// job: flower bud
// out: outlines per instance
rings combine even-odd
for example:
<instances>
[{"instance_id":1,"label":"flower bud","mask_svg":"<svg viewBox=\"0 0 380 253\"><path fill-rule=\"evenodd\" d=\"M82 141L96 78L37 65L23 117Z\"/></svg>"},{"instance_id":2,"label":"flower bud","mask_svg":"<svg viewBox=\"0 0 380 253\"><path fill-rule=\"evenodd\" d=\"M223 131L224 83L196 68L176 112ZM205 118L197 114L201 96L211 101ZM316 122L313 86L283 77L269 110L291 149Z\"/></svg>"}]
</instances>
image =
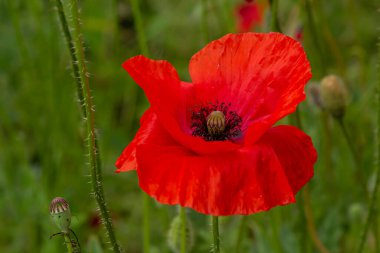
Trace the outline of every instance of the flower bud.
<instances>
[{"instance_id":1,"label":"flower bud","mask_svg":"<svg viewBox=\"0 0 380 253\"><path fill-rule=\"evenodd\" d=\"M181 248L181 229L182 223L180 217L180 215L177 215L172 221L170 228L168 232L168 244L171 250L176 253L179 253ZM192 226L188 219L186 219L186 252L190 252L193 246L193 239L194 241L193 235L193 231Z\"/></svg>"},{"instance_id":2,"label":"flower bud","mask_svg":"<svg viewBox=\"0 0 380 253\"><path fill-rule=\"evenodd\" d=\"M322 79L321 84L320 90L321 100L323 107L330 112L332 116L339 119L343 117L347 103L348 95L348 91L342 79L335 75L328 75Z\"/></svg>"},{"instance_id":3,"label":"flower bud","mask_svg":"<svg viewBox=\"0 0 380 253\"><path fill-rule=\"evenodd\" d=\"M50 205L50 213L55 223L61 231L65 233L69 233L71 221L71 214L70 210L69 205L66 201L66 200L60 197L55 197L52 201Z\"/></svg>"}]
</instances>

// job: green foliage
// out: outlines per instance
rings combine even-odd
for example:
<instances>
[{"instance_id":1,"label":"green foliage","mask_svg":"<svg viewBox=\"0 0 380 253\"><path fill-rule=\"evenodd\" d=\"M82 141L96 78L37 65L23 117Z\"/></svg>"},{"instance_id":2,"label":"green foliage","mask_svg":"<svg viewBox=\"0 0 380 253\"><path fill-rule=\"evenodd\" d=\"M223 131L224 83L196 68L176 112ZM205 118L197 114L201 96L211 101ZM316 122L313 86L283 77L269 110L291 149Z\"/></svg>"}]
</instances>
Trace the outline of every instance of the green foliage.
<instances>
[{"instance_id":1,"label":"green foliage","mask_svg":"<svg viewBox=\"0 0 380 253\"><path fill-rule=\"evenodd\" d=\"M0 252L66 252L61 239L49 239L49 235L59 232L49 217L49 201L56 196L62 196L70 203L72 218L71 226L78 236L82 246L82 252L105 252L108 248L103 228L99 224L94 201L89 195L91 189L86 153L84 126L76 95L76 86L71 72L70 58L54 7L54 1L28 0L5 0L0 3L0 134ZM352 252L358 244L369 205L369 195L374 185L373 159L375 123L374 94L376 83L376 41L377 25L376 9L380 6L375 0L359 1L348 0L330 1L310 1L316 31L308 29L309 20L303 4L306 0L294 1L278 1L279 20L282 30L290 35L294 34L295 24L304 24L304 46L312 65L313 80L318 82L327 74L339 74L349 87L350 97L344 120L359 157L360 169L356 168L354 159L338 123L311 102L310 97L300 107L304 131L313 137L319 156L314 177L310 184L310 201L319 237L330 252ZM128 142L132 139L139 125L138 121L148 104L141 91L120 66L124 60L140 53L129 0L106 1L81 1L83 30L91 87L96 107L95 115L103 164L104 190L120 243L125 252L142 252L141 224L142 220L142 192L139 188L136 172L115 174L114 162ZM142 23L152 58L169 60L177 69L182 80L189 80L187 68L190 57L207 43L202 25L206 24L210 41L235 30L234 9L239 1L225 0L189 1L145 0L140 2ZM241 252L276 253L306 253L317 252L307 232L302 199L299 193L298 203L248 217L243 232L244 238L241 244ZM161 205L151 200L151 253L170 253L166 235L176 211L174 207ZM193 225L195 243L192 252L209 252L212 236L208 218L189 209L188 216ZM234 252L239 234L240 217L224 217L219 220L222 252ZM374 228L380 226L379 220L373 220L364 252L372 253L380 248L380 236Z\"/></svg>"}]
</instances>

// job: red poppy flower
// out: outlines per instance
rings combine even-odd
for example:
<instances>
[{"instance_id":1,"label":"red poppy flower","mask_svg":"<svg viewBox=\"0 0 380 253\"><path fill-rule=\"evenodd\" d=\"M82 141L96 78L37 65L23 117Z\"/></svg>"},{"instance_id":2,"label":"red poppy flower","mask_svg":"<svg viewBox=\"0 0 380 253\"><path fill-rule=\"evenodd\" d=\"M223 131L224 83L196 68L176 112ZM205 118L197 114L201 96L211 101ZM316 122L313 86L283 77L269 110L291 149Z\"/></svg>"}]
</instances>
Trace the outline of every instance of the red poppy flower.
<instances>
[{"instance_id":1,"label":"red poppy flower","mask_svg":"<svg viewBox=\"0 0 380 253\"><path fill-rule=\"evenodd\" d=\"M311 77L310 66L303 49L299 43L287 36L277 33L262 34L252 33L230 34L210 43L191 58L189 69L192 83L180 81L177 72L169 62L151 60L142 56L136 56L126 61L123 66L145 93L151 105L141 119L141 126L134 139L126 148L116 162L119 172L137 169L140 187L149 195L164 204L177 204L192 208L201 213L215 215L249 214L270 209L275 206L295 202L295 195L300 189L313 175L313 168L317 155L309 136L293 126L273 126L278 120L295 111L297 105L305 98L304 89L306 83Z\"/></svg>"},{"instance_id":2,"label":"red poppy flower","mask_svg":"<svg viewBox=\"0 0 380 253\"><path fill-rule=\"evenodd\" d=\"M262 16L263 8L256 3L256 1L245 1L245 2L237 7L236 13L238 20L237 27L239 32L247 32L251 31L254 27L262 23Z\"/></svg>"}]
</instances>

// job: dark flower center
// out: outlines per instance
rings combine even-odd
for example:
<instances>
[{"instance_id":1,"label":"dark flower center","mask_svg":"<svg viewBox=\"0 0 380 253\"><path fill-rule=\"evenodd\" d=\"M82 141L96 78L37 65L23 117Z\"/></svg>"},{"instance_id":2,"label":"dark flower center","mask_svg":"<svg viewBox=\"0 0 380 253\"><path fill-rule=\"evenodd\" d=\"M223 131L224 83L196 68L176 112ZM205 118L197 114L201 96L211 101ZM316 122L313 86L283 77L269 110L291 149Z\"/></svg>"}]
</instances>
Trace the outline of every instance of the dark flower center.
<instances>
[{"instance_id":1,"label":"dark flower center","mask_svg":"<svg viewBox=\"0 0 380 253\"><path fill-rule=\"evenodd\" d=\"M197 107L192 113L191 119L191 123L192 135L201 137L207 141L220 141L231 140L241 134L241 128L242 120L240 116L234 111L229 110L230 104L222 103L217 103L204 106Z\"/></svg>"}]
</instances>

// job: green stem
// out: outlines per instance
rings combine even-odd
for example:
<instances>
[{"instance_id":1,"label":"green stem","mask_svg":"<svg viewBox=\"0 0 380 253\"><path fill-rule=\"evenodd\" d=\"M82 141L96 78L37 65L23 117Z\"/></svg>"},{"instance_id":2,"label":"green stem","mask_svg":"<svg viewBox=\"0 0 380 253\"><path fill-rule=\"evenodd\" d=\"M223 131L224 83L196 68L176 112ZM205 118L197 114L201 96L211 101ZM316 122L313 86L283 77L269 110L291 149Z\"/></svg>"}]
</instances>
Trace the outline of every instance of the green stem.
<instances>
[{"instance_id":1,"label":"green stem","mask_svg":"<svg viewBox=\"0 0 380 253\"><path fill-rule=\"evenodd\" d=\"M187 247L186 242L187 232L186 234L187 228L186 211L185 207L180 207L180 211L181 229L181 233L180 248L180 252L182 253L186 253L186 249Z\"/></svg>"},{"instance_id":2,"label":"green stem","mask_svg":"<svg viewBox=\"0 0 380 253\"><path fill-rule=\"evenodd\" d=\"M202 0L202 5L201 22L201 27L204 41L206 42L204 43L208 43L210 39L209 32L208 24L207 19L207 0Z\"/></svg>"},{"instance_id":3,"label":"green stem","mask_svg":"<svg viewBox=\"0 0 380 253\"><path fill-rule=\"evenodd\" d=\"M310 31L309 35L310 34L314 43L316 49L317 49L319 57L320 63L319 65L321 69L322 73L322 75L325 75L327 70L326 71L326 67L325 63L326 63L324 52L321 45L319 40L320 36L317 30L314 18L313 16L312 7L309 1L310 0L301 0L303 1L307 16L307 23Z\"/></svg>"},{"instance_id":4,"label":"green stem","mask_svg":"<svg viewBox=\"0 0 380 253\"><path fill-rule=\"evenodd\" d=\"M351 139L345 124L344 123L343 118L342 118L337 119L337 120L344 136L348 144L350 151L352 154L353 158L357 171L360 171L360 161L358 156L358 152L357 152L354 144Z\"/></svg>"},{"instance_id":5,"label":"green stem","mask_svg":"<svg viewBox=\"0 0 380 253\"><path fill-rule=\"evenodd\" d=\"M248 217L249 216L242 216L241 219L239 227L238 235L236 243L235 250L236 253L240 253L241 245L241 244L243 240L244 235L246 231L246 224Z\"/></svg>"},{"instance_id":6,"label":"green stem","mask_svg":"<svg viewBox=\"0 0 380 253\"><path fill-rule=\"evenodd\" d=\"M212 216L212 223L213 239L213 243L212 250L213 248L213 253L220 253L220 244L219 231L218 216Z\"/></svg>"},{"instance_id":7,"label":"green stem","mask_svg":"<svg viewBox=\"0 0 380 253\"><path fill-rule=\"evenodd\" d=\"M103 188L102 175L100 161L100 157L95 129L95 122L93 104L90 89L87 70L85 62L85 58L81 30L80 32L79 11L77 0L71 0L71 14L73 18L73 36L71 35L61 0L56 0L59 17L66 41L69 47L75 79L77 84L77 89L78 95L81 105L82 112L86 122L86 128L88 135L87 141L88 143L88 150L90 163L91 181L94 194L102 219L104 225L107 231L107 234L114 252L122 252L118 244L117 244L115 235L113 229L112 221L110 217L108 209L106 205Z\"/></svg>"},{"instance_id":8,"label":"green stem","mask_svg":"<svg viewBox=\"0 0 380 253\"><path fill-rule=\"evenodd\" d=\"M282 32L281 29L278 18L278 0L270 0L271 16L271 30L274 32Z\"/></svg>"},{"instance_id":9,"label":"green stem","mask_svg":"<svg viewBox=\"0 0 380 253\"><path fill-rule=\"evenodd\" d=\"M303 208L306 221L307 230L310 238L314 244L317 249L322 253L329 253L328 249L326 248L320 239L317 232L316 226L314 220L314 216L312 210L312 208L310 202L310 195L309 193L310 189L309 185L306 185L303 190L303 195L302 193L303 201ZM293 121L296 127L297 127L301 130L303 129L302 125L301 116L299 110L297 109L293 115Z\"/></svg>"},{"instance_id":10,"label":"green stem","mask_svg":"<svg viewBox=\"0 0 380 253\"><path fill-rule=\"evenodd\" d=\"M78 61L75 51L74 44L69 28L63 7L61 0L56 0L57 9L59 18L64 35L70 54L73 72L74 74L74 78L76 82L77 86L77 94L82 112L82 113L85 119L86 117L86 110L84 102L83 94L83 90L81 82L81 78L79 68L77 63Z\"/></svg>"},{"instance_id":11,"label":"green stem","mask_svg":"<svg viewBox=\"0 0 380 253\"><path fill-rule=\"evenodd\" d=\"M374 153L375 167L374 165L376 179L375 184L370 201L369 211L368 214L367 219L365 223L363 232L361 236L357 252L360 253L363 251L364 245L366 240L370 225L372 224L372 219L376 220L375 216L378 203L378 194L380 182L380 161L379 163L380 155L380 44L379 43L378 62L378 78L376 99L377 105L377 121L375 139L375 148ZM379 233L375 229L375 234Z\"/></svg>"},{"instance_id":12,"label":"green stem","mask_svg":"<svg viewBox=\"0 0 380 253\"><path fill-rule=\"evenodd\" d=\"M63 233L64 238L66 246L67 247L68 253L72 253L74 252L73 249L72 245L71 240L68 233Z\"/></svg>"},{"instance_id":13,"label":"green stem","mask_svg":"<svg viewBox=\"0 0 380 253\"><path fill-rule=\"evenodd\" d=\"M150 54L148 45L144 30L142 19L142 15L140 10L139 1L137 0L130 0L131 7L134 20L135 24L135 28L137 32L139 46L141 53L147 57L149 57ZM149 253L150 251L150 210L149 197L145 194L143 194L143 253ZM141 98L142 94L141 90L139 89L136 95L136 105L138 104Z\"/></svg>"},{"instance_id":14,"label":"green stem","mask_svg":"<svg viewBox=\"0 0 380 253\"><path fill-rule=\"evenodd\" d=\"M150 209L149 196L145 194L143 194L143 252L145 253L149 253L150 251Z\"/></svg>"},{"instance_id":15,"label":"green stem","mask_svg":"<svg viewBox=\"0 0 380 253\"><path fill-rule=\"evenodd\" d=\"M149 57L149 51L146 37L144 31L142 19L142 17L139 5L139 1L137 0L130 0L131 7L132 11L133 19L134 17L135 27L137 32L138 38L139 47L142 53L143 54L147 57Z\"/></svg>"}]
</instances>

